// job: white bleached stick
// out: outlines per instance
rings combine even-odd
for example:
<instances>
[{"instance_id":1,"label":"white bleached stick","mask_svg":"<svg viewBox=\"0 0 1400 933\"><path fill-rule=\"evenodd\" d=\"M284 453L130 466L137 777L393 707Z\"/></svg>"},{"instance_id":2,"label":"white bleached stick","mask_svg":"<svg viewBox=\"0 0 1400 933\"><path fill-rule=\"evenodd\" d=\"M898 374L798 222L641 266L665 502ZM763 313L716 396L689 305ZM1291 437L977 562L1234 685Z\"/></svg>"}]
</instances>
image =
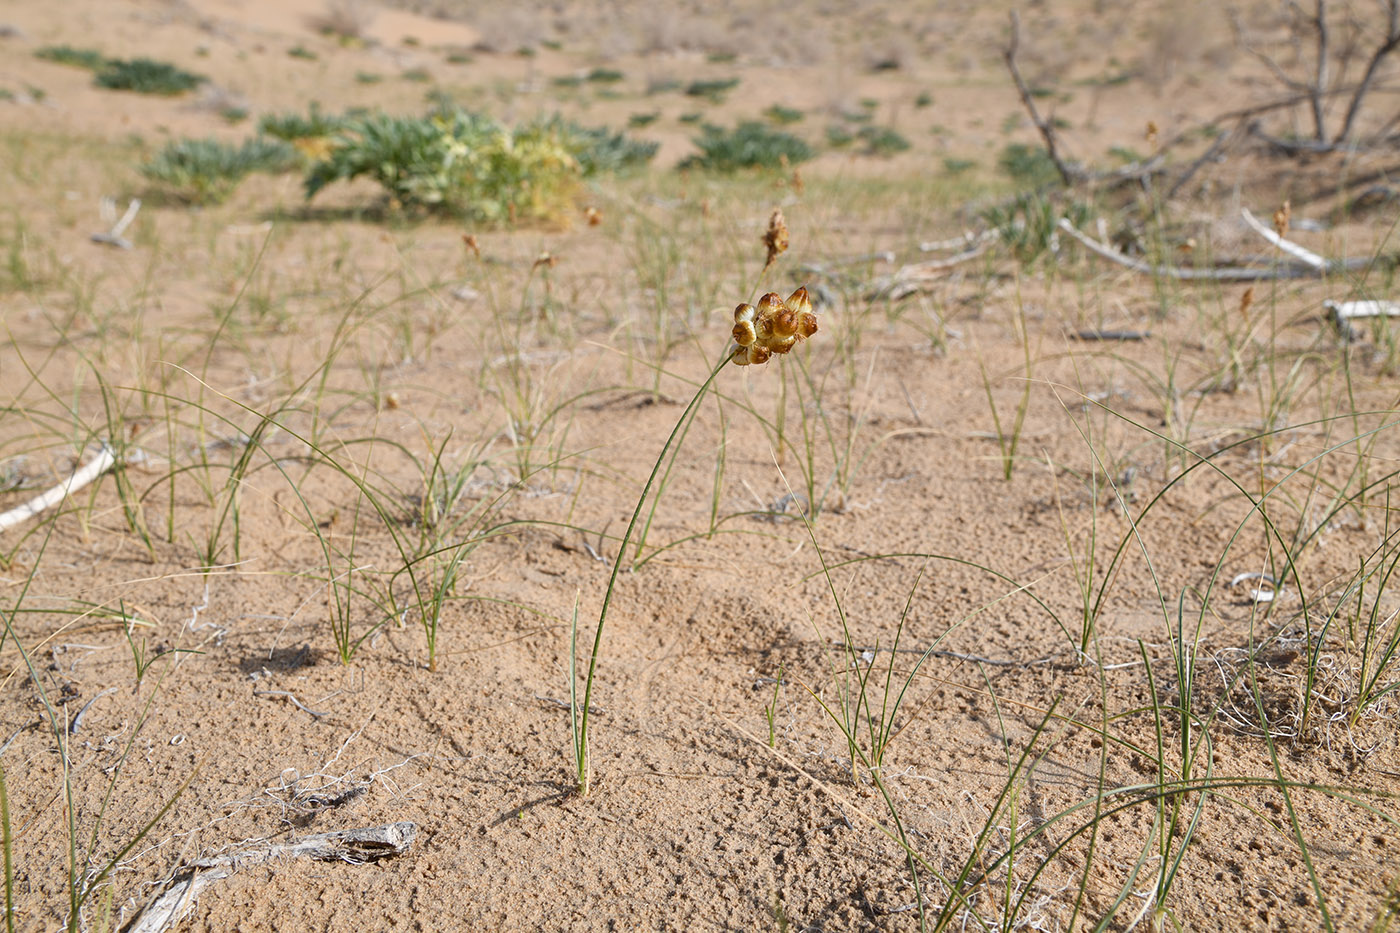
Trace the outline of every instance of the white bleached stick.
<instances>
[{"instance_id":1,"label":"white bleached stick","mask_svg":"<svg viewBox=\"0 0 1400 933\"><path fill-rule=\"evenodd\" d=\"M0 515L0 533L37 515L61 502L69 495L88 485L114 465L115 457L110 447L104 444L100 452L75 472L65 481L22 504Z\"/></svg>"},{"instance_id":2,"label":"white bleached stick","mask_svg":"<svg viewBox=\"0 0 1400 933\"><path fill-rule=\"evenodd\" d=\"M1244 220L1253 230L1278 248L1306 265L1319 271L1326 271L1330 264L1324 257L1280 236L1276 231L1265 226L1246 208L1242 208L1241 212Z\"/></svg>"}]
</instances>

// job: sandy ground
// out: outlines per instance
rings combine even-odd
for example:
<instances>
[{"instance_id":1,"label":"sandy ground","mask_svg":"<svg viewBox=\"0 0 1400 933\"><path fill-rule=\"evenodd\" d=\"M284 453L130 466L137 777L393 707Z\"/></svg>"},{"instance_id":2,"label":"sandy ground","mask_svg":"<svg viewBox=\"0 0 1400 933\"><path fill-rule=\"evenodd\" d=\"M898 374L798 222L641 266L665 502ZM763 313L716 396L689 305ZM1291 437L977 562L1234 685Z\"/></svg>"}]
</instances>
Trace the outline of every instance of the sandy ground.
<instances>
[{"instance_id":1,"label":"sandy ground","mask_svg":"<svg viewBox=\"0 0 1400 933\"><path fill-rule=\"evenodd\" d=\"M9 797L17 929L60 929L70 913L68 839L101 877L81 911L82 929L121 928L191 861L327 831L411 821L419 828L408 854L365 864L276 859L249 866L204 891L179 930L915 929L949 897L934 875L967 882L958 928L1147 927L1160 873L1174 871L1163 904L1189 929L1365 929L1394 901L1397 747L1391 699L1351 722L1356 641L1307 634L1295 593L1258 604L1231 577L1278 566L1279 541L1310 537L1296 568L1316 618L1388 532L1388 478L1400 448L1386 431L1344 445L1394 411L1393 360L1379 337L1353 351L1337 345L1320 310L1335 283L1165 288L1084 257L1027 265L991 257L959 268L907 302L860 301L863 283L924 257L917 244L960 234L944 159L970 159L985 180L1007 139L1035 142L998 62L1006 9L814 4L805 30L759 6L649 20L612 7L527 28L503 6L458 23L351 3L365 36L348 45L316 30L331 5L310 0L76 1L62 6L2 0L0 131L12 181L1 366L8 507L69 471L85 442L121 425L149 547L129 522L113 476L82 493L56 522L32 522L1 537L6 616L40 677L32 679L12 637L1 646L0 757ZM260 113L357 105L419 111L435 86L510 120L553 110L610 127L656 111L640 135L663 143L654 176L588 189L602 226L480 231L481 259L462 249L463 226L366 216L365 189L337 189L305 209L296 178L252 179L227 206L201 211L151 200L125 253L91 244L99 197L145 194L132 166L168 137L248 134L219 115L232 104ZM1169 136L1218 111L1221 83L1257 100L1269 87L1203 6L1177 16L1135 8L1121 18L1078 5L1028 13L1027 69L1065 92L1045 105L1068 120L1083 158ZM782 204L794 243L761 287L822 286L821 329L803 356L721 373L693 423L645 536L646 564L618 577L594 692L591 794L573 794L568 698L570 619L589 646L622 532L664 441L726 340L733 304L754 296L769 209ZM669 167L690 151L688 111L731 122L780 103L809 111L810 136L862 101L916 144L891 160L826 151L797 180L680 178ZM1241 159L1206 173L1181 234L1244 256L1262 251L1233 220L1241 202L1266 215L1291 193L1300 218L1327 216L1314 194L1342 169L1324 159L1293 174ZM436 461L462 481L437 517L442 543L463 555L439 630L435 671L417 608L386 621L374 599L407 592L399 543L429 539ZM84 71L34 60L33 49L56 42L165 59L211 76L213 90L172 100L100 91ZM876 786L833 720L865 676L875 709L853 713L865 749L891 660L903 696ZM1146 710L1183 703L1174 649L1194 641L1197 744L1186 795L1155 791L1180 767L1178 719ZM1296 238L1333 256L1381 249L1392 212ZM712 108L647 85L732 74L743 88ZM1299 723L1310 644L1326 661L1316 716ZM556 84L605 63L627 75L608 95ZM1010 481L995 433L1026 406ZM342 600L357 653L343 665L330 632ZM1086 574L1098 604L1086 653L1079 651ZM899 260L853 262L849 279L810 271L887 249ZM1080 332L1141 330L1144 341L1086 342ZM1269 361L1224 386L1235 352ZM1328 490L1353 489L1364 466L1369 497L1339 506ZM1269 531L1240 492L1272 493ZM61 755L40 696L68 722ZM253 437L255 468L226 483ZM142 680L126 632L154 658ZM916 893L900 835L923 862ZM1336 380L1343 359L1355 361L1350 392ZM797 503L821 503L809 532ZM373 514L360 486L392 510ZM1247 667L1250 645L1277 638Z\"/></svg>"}]
</instances>

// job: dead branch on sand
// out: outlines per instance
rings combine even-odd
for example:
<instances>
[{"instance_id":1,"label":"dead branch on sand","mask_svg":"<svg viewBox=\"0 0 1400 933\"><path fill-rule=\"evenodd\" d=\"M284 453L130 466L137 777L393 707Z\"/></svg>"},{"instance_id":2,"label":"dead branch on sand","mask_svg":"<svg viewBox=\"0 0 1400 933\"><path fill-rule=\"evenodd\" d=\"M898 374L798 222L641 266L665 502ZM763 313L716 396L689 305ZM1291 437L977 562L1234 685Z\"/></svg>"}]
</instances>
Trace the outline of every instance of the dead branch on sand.
<instances>
[{"instance_id":1,"label":"dead branch on sand","mask_svg":"<svg viewBox=\"0 0 1400 933\"><path fill-rule=\"evenodd\" d=\"M162 894L149 904L125 928L125 933L164 933L187 914L202 890L244 868L266 863L275 859L310 858L319 860L362 864L402 854L408 850L416 838L417 824L404 821L380 826L323 833L309 836L295 843L254 846L223 855L197 860L178 870Z\"/></svg>"}]
</instances>

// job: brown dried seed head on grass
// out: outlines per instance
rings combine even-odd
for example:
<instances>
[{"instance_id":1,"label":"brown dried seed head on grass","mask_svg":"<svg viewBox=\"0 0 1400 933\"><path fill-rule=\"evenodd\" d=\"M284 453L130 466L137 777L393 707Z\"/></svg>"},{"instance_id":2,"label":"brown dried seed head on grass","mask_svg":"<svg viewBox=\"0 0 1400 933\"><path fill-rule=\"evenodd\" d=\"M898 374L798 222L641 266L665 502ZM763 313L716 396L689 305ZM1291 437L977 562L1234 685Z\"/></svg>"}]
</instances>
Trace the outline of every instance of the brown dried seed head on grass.
<instances>
[{"instance_id":1,"label":"brown dried seed head on grass","mask_svg":"<svg viewBox=\"0 0 1400 933\"><path fill-rule=\"evenodd\" d=\"M1291 218L1291 204L1289 200L1285 200L1280 208L1276 210L1273 216L1274 228L1279 237L1286 237L1289 230Z\"/></svg>"},{"instance_id":2,"label":"brown dried seed head on grass","mask_svg":"<svg viewBox=\"0 0 1400 933\"><path fill-rule=\"evenodd\" d=\"M789 248L789 231L780 208L775 208L771 214L767 229L762 239L767 251L765 268L772 265L778 257Z\"/></svg>"},{"instance_id":3,"label":"brown dried seed head on grass","mask_svg":"<svg viewBox=\"0 0 1400 933\"><path fill-rule=\"evenodd\" d=\"M734 313L735 324L732 334L737 345L731 352L731 360L738 365L759 365L767 362L773 354L786 354L801 340L811 336L818 331L818 323L806 287L801 287L784 301L775 293L768 293L760 298L757 307L744 303L737 306Z\"/></svg>"}]
</instances>

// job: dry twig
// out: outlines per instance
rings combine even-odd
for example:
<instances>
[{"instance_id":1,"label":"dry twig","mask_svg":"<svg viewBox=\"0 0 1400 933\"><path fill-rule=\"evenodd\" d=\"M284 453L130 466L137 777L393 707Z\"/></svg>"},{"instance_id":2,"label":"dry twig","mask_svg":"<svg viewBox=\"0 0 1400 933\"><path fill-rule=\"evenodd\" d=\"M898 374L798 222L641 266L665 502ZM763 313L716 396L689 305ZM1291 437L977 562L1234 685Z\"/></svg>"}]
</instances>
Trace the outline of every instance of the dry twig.
<instances>
[{"instance_id":1,"label":"dry twig","mask_svg":"<svg viewBox=\"0 0 1400 933\"><path fill-rule=\"evenodd\" d=\"M215 882L231 876L240 869L280 859L305 857L319 860L362 864L402 854L408 850L416 837L417 825L411 822L399 822L381 826L330 832L309 836L295 843L254 846L223 855L197 860L178 870L162 894L141 911L126 928L126 933L161 933L174 925L188 913L200 893Z\"/></svg>"}]
</instances>

